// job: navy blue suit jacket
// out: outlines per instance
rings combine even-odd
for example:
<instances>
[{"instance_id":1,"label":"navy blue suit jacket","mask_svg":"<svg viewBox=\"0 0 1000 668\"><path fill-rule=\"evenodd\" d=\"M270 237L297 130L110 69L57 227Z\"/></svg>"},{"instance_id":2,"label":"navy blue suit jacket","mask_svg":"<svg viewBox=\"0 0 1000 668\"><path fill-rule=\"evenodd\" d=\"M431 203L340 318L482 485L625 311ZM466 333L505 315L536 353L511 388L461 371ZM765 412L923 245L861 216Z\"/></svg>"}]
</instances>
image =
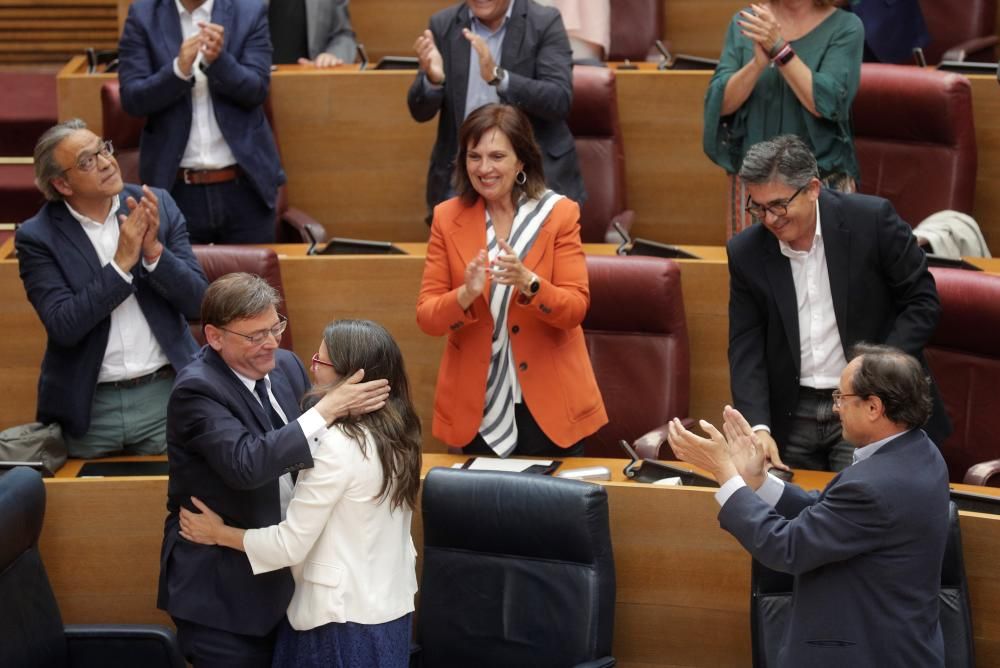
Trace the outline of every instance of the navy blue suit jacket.
<instances>
[{"instance_id":1,"label":"navy blue suit jacket","mask_svg":"<svg viewBox=\"0 0 1000 668\"><path fill-rule=\"evenodd\" d=\"M140 173L143 182L168 189L173 187L191 130L193 80L183 80L174 73L173 62L183 41L179 15L174 0L138 0L130 6L119 45L120 59L119 81L123 108L131 115L147 117L141 138ZM278 188L285 180L272 131L267 121L263 107L269 91L271 52L266 6L259 0L215 0L211 19L224 27L224 49L206 71L215 117L225 140L257 192L270 207L274 208Z\"/></svg>"},{"instance_id":2,"label":"navy blue suit jacket","mask_svg":"<svg viewBox=\"0 0 1000 668\"><path fill-rule=\"evenodd\" d=\"M721 526L737 538L752 556L769 568L794 575L793 607L779 661L779 666L831 667L944 666L944 649L938 610L941 570L949 523L948 471L940 452L921 430L910 430L885 445L869 458L840 472L819 495L788 484L774 510L747 487L739 489L718 513Z\"/></svg>"},{"instance_id":3,"label":"navy blue suit jacket","mask_svg":"<svg viewBox=\"0 0 1000 668\"><path fill-rule=\"evenodd\" d=\"M514 6L507 27L498 64L508 72L508 88L499 101L521 108L531 120L535 138L541 149L546 183L551 189L581 204L586 198L573 137L566 122L572 103L572 53L560 13L554 8L541 6L529 0L513 0ZM470 12L464 2L433 14L430 21L430 29L444 62L446 84L425 94L426 76L420 71L407 93L411 117L422 123L438 115L438 132L431 156L426 188L427 204L431 208L448 198L458 150L458 131L466 115L465 103L470 76L480 76L478 71L469 72L471 46L460 31L470 26Z\"/></svg>"},{"instance_id":4,"label":"navy blue suit jacket","mask_svg":"<svg viewBox=\"0 0 1000 668\"><path fill-rule=\"evenodd\" d=\"M255 576L244 553L227 548L190 543L178 535L180 506L194 510L189 498L196 495L232 526L246 529L270 526L281 522L278 478L285 473L313 466L307 439L295 419L300 415L299 401L310 385L303 364L290 351L276 349L276 367L268 375L273 393L290 423L275 431L258 400L211 347L205 345L192 363L177 376L168 406L167 431L169 469L168 500L161 559L158 606L174 617L235 633L264 636L283 618L295 587L287 568Z\"/></svg>"},{"instance_id":5,"label":"navy blue suit jacket","mask_svg":"<svg viewBox=\"0 0 1000 668\"><path fill-rule=\"evenodd\" d=\"M822 189L819 201L821 227L836 321L845 355L852 345L861 341L893 345L923 361L923 348L937 325L941 309L934 280L910 227L900 219L886 199ZM733 402L752 425L767 424L780 448L787 437L799 393L801 364L797 303L789 259L781 254L777 238L759 223L736 235L728 244L730 283L729 318L729 359ZM952 429L936 386L932 387L935 409L925 429L936 443L942 444Z\"/></svg>"},{"instance_id":6,"label":"navy blue suit jacket","mask_svg":"<svg viewBox=\"0 0 1000 668\"><path fill-rule=\"evenodd\" d=\"M913 64L912 49L916 47L924 47L930 42L930 36L918 0L863 0L850 9L860 18L864 26L866 45L879 61L888 63Z\"/></svg>"},{"instance_id":7,"label":"navy blue suit jacket","mask_svg":"<svg viewBox=\"0 0 1000 668\"><path fill-rule=\"evenodd\" d=\"M66 432L80 437L89 429L93 396L108 341L111 312L134 293L151 330L175 370L183 369L197 349L186 319L197 319L207 281L189 243L184 218L168 193L153 189L159 200L159 239L165 248L153 273L144 269L141 259L131 271L132 283L126 283L110 264L101 266L97 253L79 222L72 216L63 202L50 202L18 229L15 239L21 277L29 299L43 323L48 337L38 385L37 419L42 423L58 422ZM120 214L127 214L126 196L143 197L140 187L127 184L121 196Z\"/></svg>"}]
</instances>

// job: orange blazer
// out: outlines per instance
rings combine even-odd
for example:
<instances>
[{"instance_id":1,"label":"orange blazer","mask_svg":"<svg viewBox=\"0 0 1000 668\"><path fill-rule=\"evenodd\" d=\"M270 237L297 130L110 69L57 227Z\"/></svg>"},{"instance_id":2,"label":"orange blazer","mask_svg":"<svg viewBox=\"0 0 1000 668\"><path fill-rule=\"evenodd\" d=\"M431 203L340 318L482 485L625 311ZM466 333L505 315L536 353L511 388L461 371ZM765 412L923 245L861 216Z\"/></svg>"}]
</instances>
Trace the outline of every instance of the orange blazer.
<instances>
[{"instance_id":1,"label":"orange blazer","mask_svg":"<svg viewBox=\"0 0 1000 668\"><path fill-rule=\"evenodd\" d=\"M540 278L540 291L529 301L522 296L512 300L506 320L524 401L544 433L557 445L569 447L607 423L607 417L580 327L589 306L589 289L584 255L580 241L579 206L565 197L556 204L522 263ZM482 420L494 322L488 301L490 283L465 312L457 301L458 288L463 284L466 265L486 246L485 206L481 199L470 208L455 197L435 207L422 284L417 303L417 323L426 334L448 338L438 375L434 404L433 435L451 446L464 446L476 436Z\"/></svg>"}]
</instances>

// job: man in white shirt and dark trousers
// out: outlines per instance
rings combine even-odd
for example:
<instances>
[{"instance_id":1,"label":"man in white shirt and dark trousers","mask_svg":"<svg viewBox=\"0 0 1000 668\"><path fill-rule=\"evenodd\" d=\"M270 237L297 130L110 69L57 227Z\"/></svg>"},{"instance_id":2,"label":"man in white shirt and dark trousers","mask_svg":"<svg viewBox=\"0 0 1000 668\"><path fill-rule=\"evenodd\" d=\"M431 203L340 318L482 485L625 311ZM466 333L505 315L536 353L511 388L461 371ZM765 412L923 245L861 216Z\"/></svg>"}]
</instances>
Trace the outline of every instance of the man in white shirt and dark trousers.
<instances>
[{"instance_id":1,"label":"man in white shirt and dark trousers","mask_svg":"<svg viewBox=\"0 0 1000 668\"><path fill-rule=\"evenodd\" d=\"M38 387L37 420L60 423L71 457L96 457L121 453L157 454L165 451L166 406L174 373L188 363L197 349L186 320L197 316L207 281L190 247L183 217L169 194L159 189L123 184L111 143L101 140L79 120L72 120L52 127L37 141L34 158L37 185L49 201L37 215L20 226L15 237L20 273L28 298L37 311L48 336Z\"/></svg>"},{"instance_id":2,"label":"man in white shirt and dark trousers","mask_svg":"<svg viewBox=\"0 0 1000 668\"><path fill-rule=\"evenodd\" d=\"M805 142L797 136L785 135L750 147L739 171L749 194L746 208L758 222L731 239L728 245L730 281L729 320L729 358L733 406L747 417L775 466L838 471L850 464L853 448L842 437L840 424L832 409L832 393L846 364L845 351L860 340L894 345L923 362L923 349L938 321L940 306L934 280L910 227L898 217L889 201L880 198L823 189L815 159ZM934 409L926 428L929 437L940 446L952 429L936 387L932 386Z\"/></svg>"},{"instance_id":3,"label":"man in white shirt and dark trousers","mask_svg":"<svg viewBox=\"0 0 1000 668\"><path fill-rule=\"evenodd\" d=\"M266 7L261 0L139 0L131 5L119 45L121 98L124 109L133 116L146 116L140 151L140 172L144 182L170 190L187 219L193 243L266 243L274 241L277 191L285 179L264 107L269 91L271 56Z\"/></svg>"}]
</instances>

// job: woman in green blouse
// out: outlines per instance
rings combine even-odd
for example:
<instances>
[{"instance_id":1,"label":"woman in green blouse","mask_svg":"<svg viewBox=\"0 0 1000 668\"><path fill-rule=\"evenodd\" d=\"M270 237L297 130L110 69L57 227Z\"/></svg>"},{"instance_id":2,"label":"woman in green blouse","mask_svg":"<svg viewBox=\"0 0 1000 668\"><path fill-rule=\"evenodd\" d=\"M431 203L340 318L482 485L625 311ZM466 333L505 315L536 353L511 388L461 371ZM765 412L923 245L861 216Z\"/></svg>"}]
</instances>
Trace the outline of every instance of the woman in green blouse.
<instances>
[{"instance_id":1,"label":"woman in green blouse","mask_svg":"<svg viewBox=\"0 0 1000 668\"><path fill-rule=\"evenodd\" d=\"M854 14L837 8L838 0L775 0L753 5L735 14L729 26L721 58L705 99L703 147L707 155L731 175L728 233L731 237L752 222L744 210L747 196L736 176L745 151L752 144L784 134L796 134L808 142L816 156L825 185L840 190L852 192L859 172L851 132L850 109L859 84L864 37L862 24Z\"/></svg>"}]
</instances>

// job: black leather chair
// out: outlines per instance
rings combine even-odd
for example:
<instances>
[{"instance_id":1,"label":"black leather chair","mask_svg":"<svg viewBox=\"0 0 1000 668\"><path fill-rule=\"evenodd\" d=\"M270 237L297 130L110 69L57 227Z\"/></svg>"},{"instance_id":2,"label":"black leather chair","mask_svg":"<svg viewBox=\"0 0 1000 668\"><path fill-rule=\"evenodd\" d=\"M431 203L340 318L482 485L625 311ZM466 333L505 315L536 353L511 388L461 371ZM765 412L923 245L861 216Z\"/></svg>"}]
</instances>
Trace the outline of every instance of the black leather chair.
<instances>
[{"instance_id":1,"label":"black leather chair","mask_svg":"<svg viewBox=\"0 0 1000 668\"><path fill-rule=\"evenodd\" d=\"M422 494L423 562L417 625L418 650L413 664L427 668L475 666L481 668L576 666L590 668L613 666L616 662L610 657L615 600L615 571L609 531L607 495L603 488L594 484L530 474L469 471L435 468L426 476Z\"/></svg>"},{"instance_id":2,"label":"black leather chair","mask_svg":"<svg viewBox=\"0 0 1000 668\"><path fill-rule=\"evenodd\" d=\"M941 572L941 588L939 596L940 618L945 647L945 664L947 668L967 668L975 665L974 656L973 630L957 506L953 501L950 505L949 520L950 528ZM792 611L793 576L769 569L753 559L751 574L751 628L753 668L777 667L777 656L782 644L788 617Z\"/></svg>"},{"instance_id":3,"label":"black leather chair","mask_svg":"<svg viewBox=\"0 0 1000 668\"><path fill-rule=\"evenodd\" d=\"M38 543L45 511L45 488L39 473L25 467L18 467L0 476L0 664L8 668L105 668L115 666L141 666L145 668L184 668L185 664L173 632L166 627L155 625L64 625L39 552Z\"/></svg>"}]
</instances>

